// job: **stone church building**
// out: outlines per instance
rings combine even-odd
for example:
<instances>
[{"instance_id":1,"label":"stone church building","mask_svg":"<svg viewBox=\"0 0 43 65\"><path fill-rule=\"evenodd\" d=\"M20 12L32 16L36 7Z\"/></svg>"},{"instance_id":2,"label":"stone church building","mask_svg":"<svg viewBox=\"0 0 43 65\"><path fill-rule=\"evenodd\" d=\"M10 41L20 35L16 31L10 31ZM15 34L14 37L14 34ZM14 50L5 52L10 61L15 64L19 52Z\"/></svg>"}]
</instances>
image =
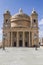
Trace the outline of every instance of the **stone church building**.
<instances>
[{"instance_id":1,"label":"stone church building","mask_svg":"<svg viewBox=\"0 0 43 65\"><path fill-rule=\"evenodd\" d=\"M24 13L21 8L20 8L18 13L17 13L12 16L11 15L9 11L7 11L3 14L4 18L3 27L3 46L12 47L34 47L32 46L37 45L38 47L39 41L39 36L38 23L38 14L33 8L31 15L30 16Z\"/></svg>"}]
</instances>

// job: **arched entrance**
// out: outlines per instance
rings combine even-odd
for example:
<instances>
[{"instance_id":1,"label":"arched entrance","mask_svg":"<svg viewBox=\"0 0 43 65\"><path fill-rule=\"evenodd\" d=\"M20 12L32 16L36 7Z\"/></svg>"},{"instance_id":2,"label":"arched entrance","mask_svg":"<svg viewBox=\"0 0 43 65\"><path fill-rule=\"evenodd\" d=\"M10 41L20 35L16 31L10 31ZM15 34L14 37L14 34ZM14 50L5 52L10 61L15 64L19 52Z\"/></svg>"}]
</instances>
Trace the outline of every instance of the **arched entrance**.
<instances>
[{"instance_id":1,"label":"arched entrance","mask_svg":"<svg viewBox=\"0 0 43 65\"><path fill-rule=\"evenodd\" d=\"M25 42L25 47L28 47L28 42Z\"/></svg>"},{"instance_id":2,"label":"arched entrance","mask_svg":"<svg viewBox=\"0 0 43 65\"><path fill-rule=\"evenodd\" d=\"M15 41L13 46L16 47L16 43Z\"/></svg>"},{"instance_id":3,"label":"arched entrance","mask_svg":"<svg viewBox=\"0 0 43 65\"><path fill-rule=\"evenodd\" d=\"M19 40L19 47L22 47L23 45L22 40Z\"/></svg>"}]
</instances>

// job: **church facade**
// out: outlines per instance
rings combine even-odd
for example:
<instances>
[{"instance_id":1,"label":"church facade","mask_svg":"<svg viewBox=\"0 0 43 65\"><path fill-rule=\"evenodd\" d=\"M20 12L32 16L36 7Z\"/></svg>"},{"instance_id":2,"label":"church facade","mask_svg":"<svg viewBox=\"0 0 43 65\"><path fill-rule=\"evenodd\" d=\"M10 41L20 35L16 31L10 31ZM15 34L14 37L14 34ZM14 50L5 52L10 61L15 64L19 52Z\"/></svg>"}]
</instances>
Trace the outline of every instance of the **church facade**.
<instances>
[{"instance_id":1,"label":"church facade","mask_svg":"<svg viewBox=\"0 0 43 65\"><path fill-rule=\"evenodd\" d=\"M3 46L12 47L34 47L32 46L37 45L38 47L39 41L39 36L38 23L38 16L37 12L33 9L33 10L30 16L24 13L23 12L21 8L20 8L18 13L17 13L12 16L11 15L9 11L7 11L4 13L4 17L3 28Z\"/></svg>"}]
</instances>

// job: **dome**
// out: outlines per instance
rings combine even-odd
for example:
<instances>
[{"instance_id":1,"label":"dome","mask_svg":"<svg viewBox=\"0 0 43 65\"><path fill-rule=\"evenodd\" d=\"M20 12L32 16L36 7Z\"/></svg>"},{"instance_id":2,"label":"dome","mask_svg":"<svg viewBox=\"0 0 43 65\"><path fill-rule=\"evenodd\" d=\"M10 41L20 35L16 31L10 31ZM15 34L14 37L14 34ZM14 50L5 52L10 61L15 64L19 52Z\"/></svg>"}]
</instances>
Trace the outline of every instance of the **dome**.
<instances>
[{"instance_id":1,"label":"dome","mask_svg":"<svg viewBox=\"0 0 43 65\"><path fill-rule=\"evenodd\" d=\"M32 14L34 14L38 15L34 8L33 7Z\"/></svg>"},{"instance_id":2,"label":"dome","mask_svg":"<svg viewBox=\"0 0 43 65\"><path fill-rule=\"evenodd\" d=\"M20 8L18 13L17 13L11 17L11 20L15 20L16 18L16 20L25 19L30 19L30 18L27 14L23 13L22 9Z\"/></svg>"},{"instance_id":3,"label":"dome","mask_svg":"<svg viewBox=\"0 0 43 65\"><path fill-rule=\"evenodd\" d=\"M6 10L4 14L10 14L10 11L8 10Z\"/></svg>"},{"instance_id":4,"label":"dome","mask_svg":"<svg viewBox=\"0 0 43 65\"><path fill-rule=\"evenodd\" d=\"M26 17L28 18L29 16L28 15L23 13L23 14L18 13L14 15L13 14L12 18L16 18L23 17L21 18Z\"/></svg>"}]
</instances>

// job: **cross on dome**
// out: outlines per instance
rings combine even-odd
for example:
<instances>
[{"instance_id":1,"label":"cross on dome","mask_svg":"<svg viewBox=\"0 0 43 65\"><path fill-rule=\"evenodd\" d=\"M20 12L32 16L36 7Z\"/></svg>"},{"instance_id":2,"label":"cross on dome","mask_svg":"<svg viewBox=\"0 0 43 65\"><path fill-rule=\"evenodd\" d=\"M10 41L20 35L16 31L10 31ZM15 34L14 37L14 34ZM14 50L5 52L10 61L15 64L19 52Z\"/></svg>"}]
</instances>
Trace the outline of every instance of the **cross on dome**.
<instances>
[{"instance_id":1,"label":"cross on dome","mask_svg":"<svg viewBox=\"0 0 43 65\"><path fill-rule=\"evenodd\" d=\"M23 13L23 11L20 7L19 12L19 13Z\"/></svg>"},{"instance_id":2,"label":"cross on dome","mask_svg":"<svg viewBox=\"0 0 43 65\"><path fill-rule=\"evenodd\" d=\"M35 11L34 7L33 10L34 11Z\"/></svg>"},{"instance_id":3,"label":"cross on dome","mask_svg":"<svg viewBox=\"0 0 43 65\"><path fill-rule=\"evenodd\" d=\"M32 13L36 13L35 9L33 7Z\"/></svg>"}]
</instances>

